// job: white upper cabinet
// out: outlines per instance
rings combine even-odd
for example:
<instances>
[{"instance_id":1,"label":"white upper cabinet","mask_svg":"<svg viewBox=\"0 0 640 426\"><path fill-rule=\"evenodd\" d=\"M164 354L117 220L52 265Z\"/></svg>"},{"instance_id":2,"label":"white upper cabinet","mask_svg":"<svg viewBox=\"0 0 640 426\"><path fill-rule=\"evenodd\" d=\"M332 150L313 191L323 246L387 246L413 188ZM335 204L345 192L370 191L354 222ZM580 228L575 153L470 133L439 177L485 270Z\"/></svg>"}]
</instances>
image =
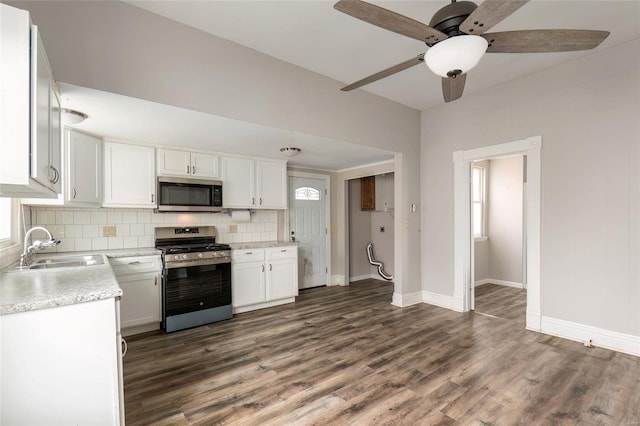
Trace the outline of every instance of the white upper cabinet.
<instances>
[{"instance_id":1,"label":"white upper cabinet","mask_svg":"<svg viewBox=\"0 0 640 426\"><path fill-rule=\"evenodd\" d=\"M219 155L193 152L191 154L191 176L203 178L220 178L219 163Z\"/></svg>"},{"instance_id":2,"label":"white upper cabinet","mask_svg":"<svg viewBox=\"0 0 640 426\"><path fill-rule=\"evenodd\" d=\"M60 103L54 78L37 27L30 24L28 12L0 3L0 73L1 77L0 82L0 141L0 195L20 197L25 196L54 198L61 190Z\"/></svg>"},{"instance_id":3,"label":"white upper cabinet","mask_svg":"<svg viewBox=\"0 0 640 426\"><path fill-rule=\"evenodd\" d=\"M65 205L84 205L99 206L101 202L102 188L102 139L70 129L65 129L66 167L65 191Z\"/></svg>"},{"instance_id":4,"label":"white upper cabinet","mask_svg":"<svg viewBox=\"0 0 640 426\"><path fill-rule=\"evenodd\" d=\"M287 195L286 162L274 160L259 160L241 157L222 156L223 206L227 208L287 209Z\"/></svg>"},{"instance_id":5,"label":"white upper cabinet","mask_svg":"<svg viewBox=\"0 0 640 426\"><path fill-rule=\"evenodd\" d=\"M104 172L103 207L112 207L151 208L156 207L155 150L151 147L109 142L104 142Z\"/></svg>"},{"instance_id":6,"label":"white upper cabinet","mask_svg":"<svg viewBox=\"0 0 640 426\"><path fill-rule=\"evenodd\" d=\"M57 199L39 198L22 198L21 203L29 205L57 205L93 207L100 207L102 200L102 142L100 138L79 132L73 129L66 128L63 132L63 147L62 154L63 160L62 193Z\"/></svg>"},{"instance_id":7,"label":"white upper cabinet","mask_svg":"<svg viewBox=\"0 0 640 426\"><path fill-rule=\"evenodd\" d=\"M158 176L176 176L206 178L219 178L219 156L215 154L184 151L158 148L157 153L157 172Z\"/></svg>"},{"instance_id":8,"label":"white upper cabinet","mask_svg":"<svg viewBox=\"0 0 640 426\"><path fill-rule=\"evenodd\" d=\"M287 190L286 163L279 161L256 160L256 185L257 207L275 209L287 209Z\"/></svg>"},{"instance_id":9,"label":"white upper cabinet","mask_svg":"<svg viewBox=\"0 0 640 426\"><path fill-rule=\"evenodd\" d=\"M255 167L253 159L223 156L222 161L223 199L223 207L230 208L240 208L255 207Z\"/></svg>"}]
</instances>

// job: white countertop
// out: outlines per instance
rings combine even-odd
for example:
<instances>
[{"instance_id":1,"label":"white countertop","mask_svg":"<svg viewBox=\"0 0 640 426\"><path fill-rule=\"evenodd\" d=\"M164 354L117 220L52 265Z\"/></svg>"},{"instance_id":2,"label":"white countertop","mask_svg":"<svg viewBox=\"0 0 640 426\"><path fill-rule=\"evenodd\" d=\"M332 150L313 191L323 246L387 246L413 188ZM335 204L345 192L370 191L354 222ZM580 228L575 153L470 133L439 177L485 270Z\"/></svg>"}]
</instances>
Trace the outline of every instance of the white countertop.
<instances>
[{"instance_id":1,"label":"white countertop","mask_svg":"<svg viewBox=\"0 0 640 426\"><path fill-rule=\"evenodd\" d=\"M0 315L11 314L99 300L122 296L122 290L119 286L108 260L109 257L117 257L157 255L161 252L154 248L137 248L133 249L111 250L97 252L41 253L39 257L78 256L85 254L101 254L107 257L104 264L81 267L66 267L51 269L13 271L14 265L9 266L4 272L0 273Z\"/></svg>"},{"instance_id":2,"label":"white countertop","mask_svg":"<svg viewBox=\"0 0 640 426\"><path fill-rule=\"evenodd\" d=\"M266 241L264 242L255 242L233 243L228 243L232 250L239 249L247 249L268 248L273 247L292 246L296 246L298 242L280 241Z\"/></svg>"}]
</instances>

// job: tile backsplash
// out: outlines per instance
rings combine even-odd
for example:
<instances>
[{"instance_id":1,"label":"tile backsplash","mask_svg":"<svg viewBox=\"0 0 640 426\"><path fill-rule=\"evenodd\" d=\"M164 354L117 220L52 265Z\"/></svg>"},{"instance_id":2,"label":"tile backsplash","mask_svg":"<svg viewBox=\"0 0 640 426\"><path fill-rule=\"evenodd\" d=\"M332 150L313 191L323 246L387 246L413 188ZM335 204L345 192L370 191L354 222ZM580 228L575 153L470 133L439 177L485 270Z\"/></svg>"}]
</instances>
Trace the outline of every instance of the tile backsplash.
<instances>
[{"instance_id":1,"label":"tile backsplash","mask_svg":"<svg viewBox=\"0 0 640 426\"><path fill-rule=\"evenodd\" d=\"M61 242L53 251L61 252L150 247L154 246L154 227L165 226L186 226L209 225L216 226L218 234L216 242L227 243L277 240L278 211L252 211L250 222L236 223L225 213L188 214L172 213L154 213L148 209L86 208L41 207L33 206L31 210L31 221L34 226L44 226ZM103 236L113 230L115 226L115 236Z\"/></svg>"}]
</instances>

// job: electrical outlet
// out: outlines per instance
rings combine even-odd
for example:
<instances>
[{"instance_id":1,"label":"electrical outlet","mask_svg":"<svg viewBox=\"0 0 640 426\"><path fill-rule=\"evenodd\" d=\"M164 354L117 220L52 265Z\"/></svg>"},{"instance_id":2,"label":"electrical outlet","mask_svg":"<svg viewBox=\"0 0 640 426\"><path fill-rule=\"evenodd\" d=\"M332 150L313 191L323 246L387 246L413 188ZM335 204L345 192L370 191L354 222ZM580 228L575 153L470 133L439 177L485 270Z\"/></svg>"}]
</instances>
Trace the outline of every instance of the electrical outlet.
<instances>
[{"instance_id":1,"label":"electrical outlet","mask_svg":"<svg viewBox=\"0 0 640 426\"><path fill-rule=\"evenodd\" d=\"M115 237L116 235L116 226L103 226L102 231L103 229L103 237Z\"/></svg>"},{"instance_id":2,"label":"electrical outlet","mask_svg":"<svg viewBox=\"0 0 640 426\"><path fill-rule=\"evenodd\" d=\"M237 225L233 224L232 224L228 226L228 232L231 233L237 233Z\"/></svg>"}]
</instances>

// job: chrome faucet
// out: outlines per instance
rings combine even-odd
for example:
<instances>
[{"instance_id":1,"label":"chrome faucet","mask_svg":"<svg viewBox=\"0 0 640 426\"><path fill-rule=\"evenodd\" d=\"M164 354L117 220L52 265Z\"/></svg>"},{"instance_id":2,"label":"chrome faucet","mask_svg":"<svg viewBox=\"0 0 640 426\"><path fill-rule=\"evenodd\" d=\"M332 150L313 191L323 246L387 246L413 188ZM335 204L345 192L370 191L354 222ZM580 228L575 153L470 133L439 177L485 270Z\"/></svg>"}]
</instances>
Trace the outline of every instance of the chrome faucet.
<instances>
[{"instance_id":1,"label":"chrome faucet","mask_svg":"<svg viewBox=\"0 0 640 426\"><path fill-rule=\"evenodd\" d=\"M19 267L22 268L30 265L32 261L33 257L33 250L40 250L46 248L53 247L59 244L61 242L55 239L49 231L43 227L37 226L31 228L25 233L24 242L24 247L23 252L20 258L20 262ZM48 235L49 240L45 242L37 240L33 242L32 246L28 246L28 243L30 235L34 230L39 230L43 231Z\"/></svg>"}]
</instances>

